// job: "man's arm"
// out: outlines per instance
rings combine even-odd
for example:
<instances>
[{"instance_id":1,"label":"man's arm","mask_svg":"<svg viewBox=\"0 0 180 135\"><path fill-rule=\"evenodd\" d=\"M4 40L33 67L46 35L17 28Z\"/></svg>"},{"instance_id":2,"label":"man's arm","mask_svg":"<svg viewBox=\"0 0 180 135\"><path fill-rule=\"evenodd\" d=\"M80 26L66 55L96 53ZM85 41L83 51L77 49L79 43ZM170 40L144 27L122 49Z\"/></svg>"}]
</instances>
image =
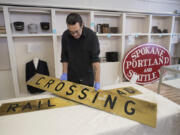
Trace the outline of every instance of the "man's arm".
<instances>
[{"instance_id":1,"label":"man's arm","mask_svg":"<svg viewBox=\"0 0 180 135\"><path fill-rule=\"evenodd\" d=\"M68 63L66 62L62 62L63 68L63 73L66 73L67 75Z\"/></svg>"},{"instance_id":2,"label":"man's arm","mask_svg":"<svg viewBox=\"0 0 180 135\"><path fill-rule=\"evenodd\" d=\"M60 78L60 80L68 80L68 76L67 78L68 74L67 76L68 70L68 59L67 46L66 41L64 37L64 35L63 33L62 40L62 45L61 56L61 60L63 69L63 73Z\"/></svg>"},{"instance_id":3,"label":"man's arm","mask_svg":"<svg viewBox=\"0 0 180 135\"><path fill-rule=\"evenodd\" d=\"M91 47L91 61L93 69L94 75L94 80L95 82L94 87L96 91L100 89L100 61L99 56L100 52L100 48L98 39L95 33L92 34L92 38L91 42L92 40Z\"/></svg>"},{"instance_id":4,"label":"man's arm","mask_svg":"<svg viewBox=\"0 0 180 135\"><path fill-rule=\"evenodd\" d=\"M94 77L95 81L96 82L100 83L100 63L99 62L95 62L93 63L92 63L94 75L95 79Z\"/></svg>"}]
</instances>

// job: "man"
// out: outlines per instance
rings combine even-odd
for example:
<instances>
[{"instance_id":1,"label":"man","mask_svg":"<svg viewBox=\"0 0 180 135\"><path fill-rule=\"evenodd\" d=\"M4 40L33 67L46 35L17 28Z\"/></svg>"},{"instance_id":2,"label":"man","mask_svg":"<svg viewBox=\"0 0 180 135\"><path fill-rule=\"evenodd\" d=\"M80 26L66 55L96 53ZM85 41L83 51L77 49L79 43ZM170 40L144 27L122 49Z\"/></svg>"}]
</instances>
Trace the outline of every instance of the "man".
<instances>
[{"instance_id":1,"label":"man","mask_svg":"<svg viewBox=\"0 0 180 135\"><path fill-rule=\"evenodd\" d=\"M62 38L62 44L61 61L63 65L63 74L62 74L60 79L62 80L66 80L81 84L82 84L94 87L96 91L101 88L100 87L100 72L99 55L100 51L98 38L94 32L88 28L84 26L83 25L82 19L80 15L76 13L72 13L67 16L66 21L68 29L63 33Z\"/></svg>"}]
</instances>

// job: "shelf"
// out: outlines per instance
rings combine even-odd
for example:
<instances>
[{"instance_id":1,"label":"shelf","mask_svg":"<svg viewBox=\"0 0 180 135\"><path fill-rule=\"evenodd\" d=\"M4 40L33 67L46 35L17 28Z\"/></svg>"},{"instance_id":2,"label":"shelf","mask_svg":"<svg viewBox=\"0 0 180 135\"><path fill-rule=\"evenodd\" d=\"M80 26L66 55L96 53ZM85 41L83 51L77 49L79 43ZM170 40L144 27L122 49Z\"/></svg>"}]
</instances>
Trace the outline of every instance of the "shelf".
<instances>
[{"instance_id":1,"label":"shelf","mask_svg":"<svg viewBox=\"0 0 180 135\"><path fill-rule=\"evenodd\" d=\"M9 12L22 13L36 13L40 14L38 13L43 14L50 14L50 9L49 11L47 10L33 10L27 9L29 10L25 9L10 9Z\"/></svg>"},{"instance_id":2,"label":"shelf","mask_svg":"<svg viewBox=\"0 0 180 135\"><path fill-rule=\"evenodd\" d=\"M152 33L149 35L154 36L170 36L172 34L170 33Z\"/></svg>"},{"instance_id":3,"label":"shelf","mask_svg":"<svg viewBox=\"0 0 180 135\"><path fill-rule=\"evenodd\" d=\"M149 17L148 15L140 14L128 14L127 13L126 18L125 33L148 33L149 29Z\"/></svg>"},{"instance_id":4,"label":"shelf","mask_svg":"<svg viewBox=\"0 0 180 135\"><path fill-rule=\"evenodd\" d=\"M116 37L114 36L119 37L123 35L120 33L97 33L97 36L104 37Z\"/></svg>"},{"instance_id":5,"label":"shelf","mask_svg":"<svg viewBox=\"0 0 180 135\"><path fill-rule=\"evenodd\" d=\"M104 16L117 17L121 16L123 14L118 13L114 13L100 12L94 12L94 15L97 16Z\"/></svg>"},{"instance_id":6,"label":"shelf","mask_svg":"<svg viewBox=\"0 0 180 135\"><path fill-rule=\"evenodd\" d=\"M0 37L5 38L3 37L7 37L7 34L0 34Z\"/></svg>"},{"instance_id":7,"label":"shelf","mask_svg":"<svg viewBox=\"0 0 180 135\"><path fill-rule=\"evenodd\" d=\"M51 33L47 33L49 34L14 34L11 36L16 37L46 37L53 36L53 34Z\"/></svg>"},{"instance_id":8,"label":"shelf","mask_svg":"<svg viewBox=\"0 0 180 135\"><path fill-rule=\"evenodd\" d=\"M158 30L159 28L162 32L164 29L167 29L168 32L171 32L172 30L172 25L173 17L171 16L164 15L154 16L153 14L152 18L152 22L151 29L152 32L154 26L158 27ZM151 33L154 34L162 34L160 33ZM161 33L164 34L170 34L168 33Z\"/></svg>"},{"instance_id":9,"label":"shelf","mask_svg":"<svg viewBox=\"0 0 180 135\"><path fill-rule=\"evenodd\" d=\"M58 13L58 12L61 13L72 13L72 12L77 13L84 14L82 13L86 14L90 13L90 11L84 10L77 10L63 9L56 9L55 12Z\"/></svg>"},{"instance_id":10,"label":"shelf","mask_svg":"<svg viewBox=\"0 0 180 135\"><path fill-rule=\"evenodd\" d=\"M152 17L157 18L162 18L160 19L169 18L172 16L165 14L161 14L155 15L156 14L152 15Z\"/></svg>"},{"instance_id":11,"label":"shelf","mask_svg":"<svg viewBox=\"0 0 180 135\"><path fill-rule=\"evenodd\" d=\"M180 35L180 33L172 33L172 36L176 36Z\"/></svg>"},{"instance_id":12,"label":"shelf","mask_svg":"<svg viewBox=\"0 0 180 135\"><path fill-rule=\"evenodd\" d=\"M129 33L125 34L125 36L147 36L151 34L148 33Z\"/></svg>"},{"instance_id":13,"label":"shelf","mask_svg":"<svg viewBox=\"0 0 180 135\"><path fill-rule=\"evenodd\" d=\"M130 13L125 16L130 17L141 18L145 18L149 16L145 14L138 14L134 13Z\"/></svg>"},{"instance_id":14,"label":"shelf","mask_svg":"<svg viewBox=\"0 0 180 135\"><path fill-rule=\"evenodd\" d=\"M63 35L60 33L55 34L59 37L61 37Z\"/></svg>"},{"instance_id":15,"label":"shelf","mask_svg":"<svg viewBox=\"0 0 180 135\"><path fill-rule=\"evenodd\" d=\"M11 71L11 69L9 68L7 69L0 69L0 72L9 71Z\"/></svg>"}]
</instances>

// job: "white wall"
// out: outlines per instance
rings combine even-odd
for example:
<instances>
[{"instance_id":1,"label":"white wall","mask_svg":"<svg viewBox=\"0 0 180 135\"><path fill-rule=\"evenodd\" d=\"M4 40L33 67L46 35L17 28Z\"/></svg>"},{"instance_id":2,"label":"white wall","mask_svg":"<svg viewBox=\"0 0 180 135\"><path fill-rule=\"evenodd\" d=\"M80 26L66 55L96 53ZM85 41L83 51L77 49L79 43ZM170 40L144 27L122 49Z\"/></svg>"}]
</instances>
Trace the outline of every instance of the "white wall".
<instances>
[{"instance_id":1,"label":"white wall","mask_svg":"<svg viewBox=\"0 0 180 135\"><path fill-rule=\"evenodd\" d=\"M171 12L171 13L178 9L180 9L180 0L0 0L0 4L4 3L5 4L12 4L25 5L44 6L63 7L81 8L96 9L101 9L116 10L129 11L133 11L142 12L140 11L147 12L158 12L167 13Z\"/></svg>"}]
</instances>

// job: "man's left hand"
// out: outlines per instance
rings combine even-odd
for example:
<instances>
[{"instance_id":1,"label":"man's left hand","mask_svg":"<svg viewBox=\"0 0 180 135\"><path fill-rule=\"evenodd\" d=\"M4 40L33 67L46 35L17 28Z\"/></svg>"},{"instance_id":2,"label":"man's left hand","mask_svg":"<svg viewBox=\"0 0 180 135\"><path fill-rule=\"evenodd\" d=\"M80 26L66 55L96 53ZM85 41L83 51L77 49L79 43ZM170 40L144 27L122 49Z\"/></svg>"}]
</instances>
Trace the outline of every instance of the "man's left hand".
<instances>
[{"instance_id":1,"label":"man's left hand","mask_svg":"<svg viewBox=\"0 0 180 135\"><path fill-rule=\"evenodd\" d=\"M96 92L97 91L100 89L100 83L99 82L95 82L94 87Z\"/></svg>"}]
</instances>

